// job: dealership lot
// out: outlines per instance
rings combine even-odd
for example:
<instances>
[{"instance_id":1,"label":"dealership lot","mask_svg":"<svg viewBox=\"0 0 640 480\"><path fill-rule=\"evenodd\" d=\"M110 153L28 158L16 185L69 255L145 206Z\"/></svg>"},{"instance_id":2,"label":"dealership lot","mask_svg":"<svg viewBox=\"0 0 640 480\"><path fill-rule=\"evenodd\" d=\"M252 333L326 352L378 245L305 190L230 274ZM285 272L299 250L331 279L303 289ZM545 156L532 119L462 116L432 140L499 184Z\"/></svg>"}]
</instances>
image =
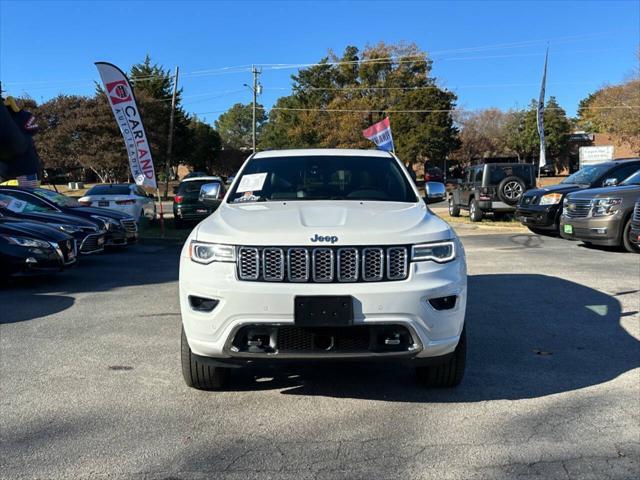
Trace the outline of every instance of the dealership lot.
<instances>
[{"instance_id":1,"label":"dealership lot","mask_svg":"<svg viewBox=\"0 0 640 480\"><path fill-rule=\"evenodd\" d=\"M416 385L411 371L391 365L322 366L258 372L237 371L227 392L205 392L188 389L181 378L179 356L180 320L177 293L178 244L144 242L124 252L83 259L83 267L58 276L55 282L29 281L2 287L0 296L0 478L147 478L151 479L248 478L413 478L632 478L640 475L640 313L640 255L584 247L576 243L519 232L501 233L461 229L468 258L470 290L468 310L469 352L467 373L461 386L452 390L426 390Z\"/></svg>"}]
</instances>

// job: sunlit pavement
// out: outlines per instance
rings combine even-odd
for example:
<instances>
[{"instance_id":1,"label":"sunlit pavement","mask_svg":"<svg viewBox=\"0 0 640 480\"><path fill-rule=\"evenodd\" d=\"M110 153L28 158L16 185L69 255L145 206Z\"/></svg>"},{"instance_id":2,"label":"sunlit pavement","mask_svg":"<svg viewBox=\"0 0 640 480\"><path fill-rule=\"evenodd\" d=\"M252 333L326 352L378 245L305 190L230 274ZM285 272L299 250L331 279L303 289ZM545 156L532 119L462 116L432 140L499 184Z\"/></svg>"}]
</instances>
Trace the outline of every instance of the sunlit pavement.
<instances>
[{"instance_id":1,"label":"sunlit pavement","mask_svg":"<svg viewBox=\"0 0 640 480\"><path fill-rule=\"evenodd\" d=\"M180 319L177 298L178 245L146 243L128 250L85 259L81 267L50 280L21 282L0 288L0 478L217 479L285 478L290 479L490 478L579 479L636 478L640 475L640 339L639 325L640 255L581 247L578 243L526 234L475 234L463 237L470 269L468 370L461 386L452 390L425 390L414 383L413 373L398 366L372 365L325 366L274 372L237 371L227 392L201 392L187 388L182 381L179 360Z\"/></svg>"}]
</instances>

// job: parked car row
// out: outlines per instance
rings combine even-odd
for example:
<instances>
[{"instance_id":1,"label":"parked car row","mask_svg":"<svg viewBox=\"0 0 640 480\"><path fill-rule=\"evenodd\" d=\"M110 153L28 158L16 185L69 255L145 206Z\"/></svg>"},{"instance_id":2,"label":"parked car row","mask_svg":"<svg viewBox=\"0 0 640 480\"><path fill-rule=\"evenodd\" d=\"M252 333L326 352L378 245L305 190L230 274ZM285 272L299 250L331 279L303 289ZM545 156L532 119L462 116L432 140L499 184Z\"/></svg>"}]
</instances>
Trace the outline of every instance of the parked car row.
<instances>
[{"instance_id":1,"label":"parked car row","mask_svg":"<svg viewBox=\"0 0 640 480\"><path fill-rule=\"evenodd\" d=\"M571 240L580 240L587 244L622 247L631 252L638 252L638 227L633 227L640 219L634 207L640 198L640 158L614 160L585 167L566 178L560 184L536 188L535 165L502 163L478 165L468 169L465 176L448 197L450 216L459 216L462 210L468 210L471 221L478 222L487 214L499 217L507 213L513 213L518 220L536 234L558 235Z\"/></svg>"},{"instance_id":2,"label":"parked car row","mask_svg":"<svg viewBox=\"0 0 640 480\"><path fill-rule=\"evenodd\" d=\"M63 270L77 263L78 256L98 253L104 250L105 246L123 246L138 240L138 226L134 217L114 210L84 206L76 200L54 191L41 188L33 189L9 186L0 186L0 276L19 276L50 273Z\"/></svg>"}]
</instances>

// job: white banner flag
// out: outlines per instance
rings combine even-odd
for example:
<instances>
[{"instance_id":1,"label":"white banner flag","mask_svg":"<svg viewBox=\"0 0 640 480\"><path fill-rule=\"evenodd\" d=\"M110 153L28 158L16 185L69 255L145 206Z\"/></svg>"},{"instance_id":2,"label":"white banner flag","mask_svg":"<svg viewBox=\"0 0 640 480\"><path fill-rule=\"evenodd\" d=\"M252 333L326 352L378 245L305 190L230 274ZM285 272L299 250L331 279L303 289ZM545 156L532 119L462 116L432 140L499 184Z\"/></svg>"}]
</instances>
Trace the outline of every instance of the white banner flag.
<instances>
[{"instance_id":1,"label":"white banner flag","mask_svg":"<svg viewBox=\"0 0 640 480\"><path fill-rule=\"evenodd\" d=\"M107 97L125 142L132 176L136 184L153 190L157 189L156 177L150 148L132 88L125 74L119 68L112 64L104 62L95 62L105 88Z\"/></svg>"},{"instance_id":2,"label":"white banner flag","mask_svg":"<svg viewBox=\"0 0 640 480\"><path fill-rule=\"evenodd\" d=\"M546 165L546 148L544 132L544 104L545 100L546 78L547 71L548 49L547 50L545 60L540 93L537 111L537 123L540 142L540 151L539 168L540 168Z\"/></svg>"}]
</instances>

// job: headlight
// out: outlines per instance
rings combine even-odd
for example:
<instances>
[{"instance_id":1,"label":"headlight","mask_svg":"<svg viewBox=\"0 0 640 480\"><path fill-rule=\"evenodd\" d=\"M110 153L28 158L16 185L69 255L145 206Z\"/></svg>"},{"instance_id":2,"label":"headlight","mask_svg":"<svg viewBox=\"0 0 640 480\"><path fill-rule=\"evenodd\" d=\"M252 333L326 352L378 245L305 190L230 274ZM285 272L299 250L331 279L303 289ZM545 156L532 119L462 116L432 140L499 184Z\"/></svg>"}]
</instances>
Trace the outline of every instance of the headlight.
<instances>
[{"instance_id":1,"label":"headlight","mask_svg":"<svg viewBox=\"0 0 640 480\"><path fill-rule=\"evenodd\" d=\"M191 259L197 263L208 264L215 261L220 262L235 262L236 258L236 250L235 246L199 242L197 241L192 241L189 248L189 254Z\"/></svg>"},{"instance_id":2,"label":"headlight","mask_svg":"<svg viewBox=\"0 0 640 480\"><path fill-rule=\"evenodd\" d=\"M98 215L91 215L92 218L99 220L103 222L104 226L107 230L110 230L114 228L118 228L120 225L117 221L109 217L106 217Z\"/></svg>"},{"instance_id":3,"label":"headlight","mask_svg":"<svg viewBox=\"0 0 640 480\"><path fill-rule=\"evenodd\" d=\"M1 236L11 244L31 248L51 248L51 246L48 242L36 239L31 238L3 235Z\"/></svg>"},{"instance_id":4,"label":"headlight","mask_svg":"<svg viewBox=\"0 0 640 480\"><path fill-rule=\"evenodd\" d=\"M622 198L597 198L592 201L592 217L604 216L608 216L613 215L619 211L618 206L622 204Z\"/></svg>"},{"instance_id":5,"label":"headlight","mask_svg":"<svg viewBox=\"0 0 640 480\"><path fill-rule=\"evenodd\" d=\"M551 194L546 194L541 197L540 201L540 205L550 205L557 204L561 201L562 197L562 194L556 193L549 193Z\"/></svg>"},{"instance_id":6,"label":"headlight","mask_svg":"<svg viewBox=\"0 0 640 480\"><path fill-rule=\"evenodd\" d=\"M51 226L57 228L62 231L69 234L73 234L81 231L82 229L79 227L71 225L65 224L51 224Z\"/></svg>"},{"instance_id":7,"label":"headlight","mask_svg":"<svg viewBox=\"0 0 640 480\"><path fill-rule=\"evenodd\" d=\"M434 261L438 263L443 263L448 262L454 259L456 255L455 241L446 241L442 242L414 245L412 248L411 257L411 261Z\"/></svg>"}]
</instances>

